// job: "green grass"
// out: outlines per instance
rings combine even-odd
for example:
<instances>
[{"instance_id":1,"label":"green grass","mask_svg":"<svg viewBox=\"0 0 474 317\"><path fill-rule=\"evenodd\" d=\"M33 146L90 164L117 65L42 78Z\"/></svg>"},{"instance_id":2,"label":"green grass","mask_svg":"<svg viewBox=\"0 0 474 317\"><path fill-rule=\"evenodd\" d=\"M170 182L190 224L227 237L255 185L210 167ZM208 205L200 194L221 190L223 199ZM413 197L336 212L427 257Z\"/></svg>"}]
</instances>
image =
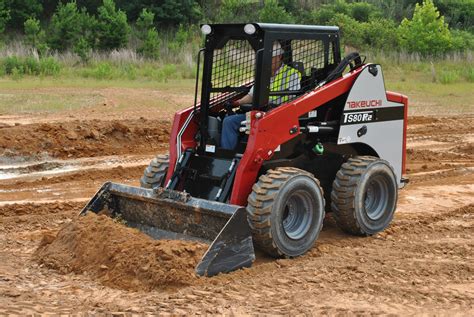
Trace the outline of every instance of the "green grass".
<instances>
[{"instance_id":1,"label":"green grass","mask_svg":"<svg viewBox=\"0 0 474 317\"><path fill-rule=\"evenodd\" d=\"M112 87L121 88L155 88L159 90L172 91L177 91L182 88L189 90L190 88L194 88L195 79L170 79L166 82L163 82L140 78L135 80L125 79L98 80L93 78L71 77L53 77L41 78L33 76L26 76L19 80L15 80L9 77L0 78L0 91L5 89L10 90L34 89L41 88L108 88Z\"/></svg>"},{"instance_id":2,"label":"green grass","mask_svg":"<svg viewBox=\"0 0 474 317\"><path fill-rule=\"evenodd\" d=\"M87 66L78 65L74 66L61 65L59 73L52 76L36 76L25 74L0 76L0 114L7 114L47 111L45 112L67 111L94 106L102 103L108 98L112 98L118 105L117 110L138 106L173 112L178 109L192 104L194 93L194 71L189 66L168 64L162 65L150 62L138 63L127 63L97 62ZM453 61L395 61L388 58L375 57L372 60L382 65L387 90L399 92L409 97L409 115L450 115L474 113L474 68L471 62L463 60ZM168 95L182 96L177 102L169 101ZM117 91L110 92L110 88Z\"/></svg>"},{"instance_id":3,"label":"green grass","mask_svg":"<svg viewBox=\"0 0 474 317\"><path fill-rule=\"evenodd\" d=\"M96 94L72 94L70 93L66 95L64 94L49 92L51 93L46 92L22 91L21 93L16 91L10 91L6 93L2 91L0 94L0 114L13 114L20 113L43 112L53 112L67 110L71 110L91 106L100 102L100 96Z\"/></svg>"},{"instance_id":4,"label":"green grass","mask_svg":"<svg viewBox=\"0 0 474 317\"><path fill-rule=\"evenodd\" d=\"M184 63L178 64L166 63L156 60L111 60L105 59L93 61L87 64L83 64L66 57L61 61L53 57L46 57L40 58L31 56L27 57L7 56L0 59L0 76L20 80L25 76L51 77L64 78L90 78L98 80L126 79L131 80L144 79L162 82L166 82L173 79L190 79L195 77L195 68L193 62Z\"/></svg>"},{"instance_id":5,"label":"green grass","mask_svg":"<svg viewBox=\"0 0 474 317\"><path fill-rule=\"evenodd\" d=\"M411 62L397 63L386 60L379 61L382 65L387 90L399 92L408 96L409 100L409 115L441 115L474 114L474 82L470 76L470 72L474 72L474 66L470 63L466 61L457 61Z\"/></svg>"},{"instance_id":6,"label":"green grass","mask_svg":"<svg viewBox=\"0 0 474 317\"><path fill-rule=\"evenodd\" d=\"M113 98L118 105L117 110L130 107L141 106L160 109L174 112L177 109L190 105L190 101L182 104L174 104L165 99L156 97L157 94L179 94L190 96L189 101L194 95L194 79L171 79L166 82L162 82L144 79L130 80L126 79L99 80L91 78L72 77L64 78L41 78L30 76L24 76L20 81L9 78L0 78L0 114L8 114L42 112L70 111L76 109L82 109L102 104L109 98ZM129 91L133 91L133 95L128 96ZM109 93L107 89L115 89Z\"/></svg>"},{"instance_id":7,"label":"green grass","mask_svg":"<svg viewBox=\"0 0 474 317\"><path fill-rule=\"evenodd\" d=\"M409 115L447 115L470 114L474 114L474 83L455 83L447 85L439 83L425 82L408 80L406 81L396 81L386 80L386 86L387 90L399 92L408 96L409 100Z\"/></svg>"}]
</instances>

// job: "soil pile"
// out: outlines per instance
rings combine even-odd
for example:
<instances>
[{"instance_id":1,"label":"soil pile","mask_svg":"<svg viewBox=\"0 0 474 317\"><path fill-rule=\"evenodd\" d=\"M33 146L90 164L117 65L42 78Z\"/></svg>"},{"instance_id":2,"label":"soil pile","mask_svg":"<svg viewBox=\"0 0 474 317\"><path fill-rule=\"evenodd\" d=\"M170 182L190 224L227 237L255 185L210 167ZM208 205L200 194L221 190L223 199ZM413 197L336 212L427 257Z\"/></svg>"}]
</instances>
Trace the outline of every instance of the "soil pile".
<instances>
[{"instance_id":1,"label":"soil pile","mask_svg":"<svg viewBox=\"0 0 474 317\"><path fill-rule=\"evenodd\" d=\"M168 240L154 240L137 230L125 226L104 215L91 214L79 218L63 227L56 235L45 235L36 253L36 258L40 263L64 273L87 273L107 286L129 290L170 289L197 283L198 278L194 272L195 267L208 247L204 244L196 242Z\"/></svg>"},{"instance_id":2,"label":"soil pile","mask_svg":"<svg viewBox=\"0 0 474 317\"><path fill-rule=\"evenodd\" d=\"M136 120L112 121L101 121L97 120L87 121L74 121L59 123L40 123L6 127L1 129L0 140L0 155L7 157L13 157L22 156L34 158L39 157L53 157L57 158L80 157L86 157L133 153L153 153L162 146L166 146L168 142L170 125L168 121L158 120L134 119Z\"/></svg>"}]
</instances>

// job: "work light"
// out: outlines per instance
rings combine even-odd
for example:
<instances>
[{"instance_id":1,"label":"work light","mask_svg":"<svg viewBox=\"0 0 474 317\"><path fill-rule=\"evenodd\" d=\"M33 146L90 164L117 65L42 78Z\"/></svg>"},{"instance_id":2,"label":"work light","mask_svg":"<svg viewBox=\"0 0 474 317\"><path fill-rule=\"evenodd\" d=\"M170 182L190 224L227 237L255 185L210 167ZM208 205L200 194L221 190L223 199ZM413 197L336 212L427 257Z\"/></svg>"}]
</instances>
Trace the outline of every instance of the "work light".
<instances>
[{"instance_id":1,"label":"work light","mask_svg":"<svg viewBox=\"0 0 474 317\"><path fill-rule=\"evenodd\" d=\"M244 32L249 35L251 35L255 33L256 31L256 29L254 25L252 24L246 24L244 27Z\"/></svg>"},{"instance_id":2,"label":"work light","mask_svg":"<svg viewBox=\"0 0 474 317\"><path fill-rule=\"evenodd\" d=\"M201 26L201 30L204 35L208 35L212 33L212 29L210 25L205 24Z\"/></svg>"}]
</instances>

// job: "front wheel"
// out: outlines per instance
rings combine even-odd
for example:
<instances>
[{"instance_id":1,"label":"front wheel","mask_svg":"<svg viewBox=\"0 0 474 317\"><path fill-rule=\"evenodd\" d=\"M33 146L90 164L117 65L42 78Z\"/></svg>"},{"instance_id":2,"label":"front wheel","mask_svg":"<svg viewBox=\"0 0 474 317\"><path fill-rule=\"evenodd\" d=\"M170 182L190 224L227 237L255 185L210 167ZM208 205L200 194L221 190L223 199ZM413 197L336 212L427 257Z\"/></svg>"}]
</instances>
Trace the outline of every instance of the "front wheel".
<instances>
[{"instance_id":1,"label":"front wheel","mask_svg":"<svg viewBox=\"0 0 474 317\"><path fill-rule=\"evenodd\" d=\"M279 257L284 256L293 257L301 255L308 251L314 244L322 228L325 212L323 191L318 181L312 174L300 169L288 167L282 167L274 170L270 170L259 178L258 182L253 186L252 191L248 199L247 214L252 233L253 240L258 247L271 256Z\"/></svg>"},{"instance_id":2,"label":"front wheel","mask_svg":"<svg viewBox=\"0 0 474 317\"><path fill-rule=\"evenodd\" d=\"M162 155L164 154L159 154L153 159L145 170L143 175L140 179L140 186L144 188L152 188L163 187L166 176L168 170L169 162L169 158L168 154Z\"/></svg>"},{"instance_id":3,"label":"front wheel","mask_svg":"<svg viewBox=\"0 0 474 317\"><path fill-rule=\"evenodd\" d=\"M398 189L395 174L387 161L375 157L367 156L361 156L350 159L343 165L336 175L333 185L331 196L331 207L336 221L343 230L354 235L372 235L385 229L390 223L393 218L397 203Z\"/></svg>"}]
</instances>

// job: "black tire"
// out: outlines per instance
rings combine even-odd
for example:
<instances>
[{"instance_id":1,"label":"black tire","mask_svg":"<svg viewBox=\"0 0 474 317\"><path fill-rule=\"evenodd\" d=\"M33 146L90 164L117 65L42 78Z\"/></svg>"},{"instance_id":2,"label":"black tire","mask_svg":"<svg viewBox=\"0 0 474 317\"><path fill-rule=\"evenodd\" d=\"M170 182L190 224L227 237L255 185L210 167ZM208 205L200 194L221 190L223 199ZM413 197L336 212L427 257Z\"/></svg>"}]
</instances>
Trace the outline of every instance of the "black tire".
<instances>
[{"instance_id":1,"label":"black tire","mask_svg":"<svg viewBox=\"0 0 474 317\"><path fill-rule=\"evenodd\" d=\"M259 178L258 182L253 187L248 199L247 211L248 219L252 232L252 236L256 246L268 254L275 257L295 257L303 254L312 248L322 228L325 213L324 208L324 198L323 191L318 181L312 174L300 169L288 167L282 167L274 170L270 170Z\"/></svg>"},{"instance_id":2,"label":"black tire","mask_svg":"<svg viewBox=\"0 0 474 317\"><path fill-rule=\"evenodd\" d=\"M331 207L335 219L341 229L350 234L363 236L372 235L384 230L391 223L396 208L398 193L398 188L395 175L393 170L387 161L375 157L367 156L361 156L350 159L342 165L335 178L331 194Z\"/></svg>"},{"instance_id":3,"label":"black tire","mask_svg":"<svg viewBox=\"0 0 474 317\"><path fill-rule=\"evenodd\" d=\"M145 170L143 175L140 179L140 183L141 187L146 188L152 188L163 187L165 178L168 170L169 162L169 158L168 153L164 155L158 155L153 159Z\"/></svg>"}]
</instances>

